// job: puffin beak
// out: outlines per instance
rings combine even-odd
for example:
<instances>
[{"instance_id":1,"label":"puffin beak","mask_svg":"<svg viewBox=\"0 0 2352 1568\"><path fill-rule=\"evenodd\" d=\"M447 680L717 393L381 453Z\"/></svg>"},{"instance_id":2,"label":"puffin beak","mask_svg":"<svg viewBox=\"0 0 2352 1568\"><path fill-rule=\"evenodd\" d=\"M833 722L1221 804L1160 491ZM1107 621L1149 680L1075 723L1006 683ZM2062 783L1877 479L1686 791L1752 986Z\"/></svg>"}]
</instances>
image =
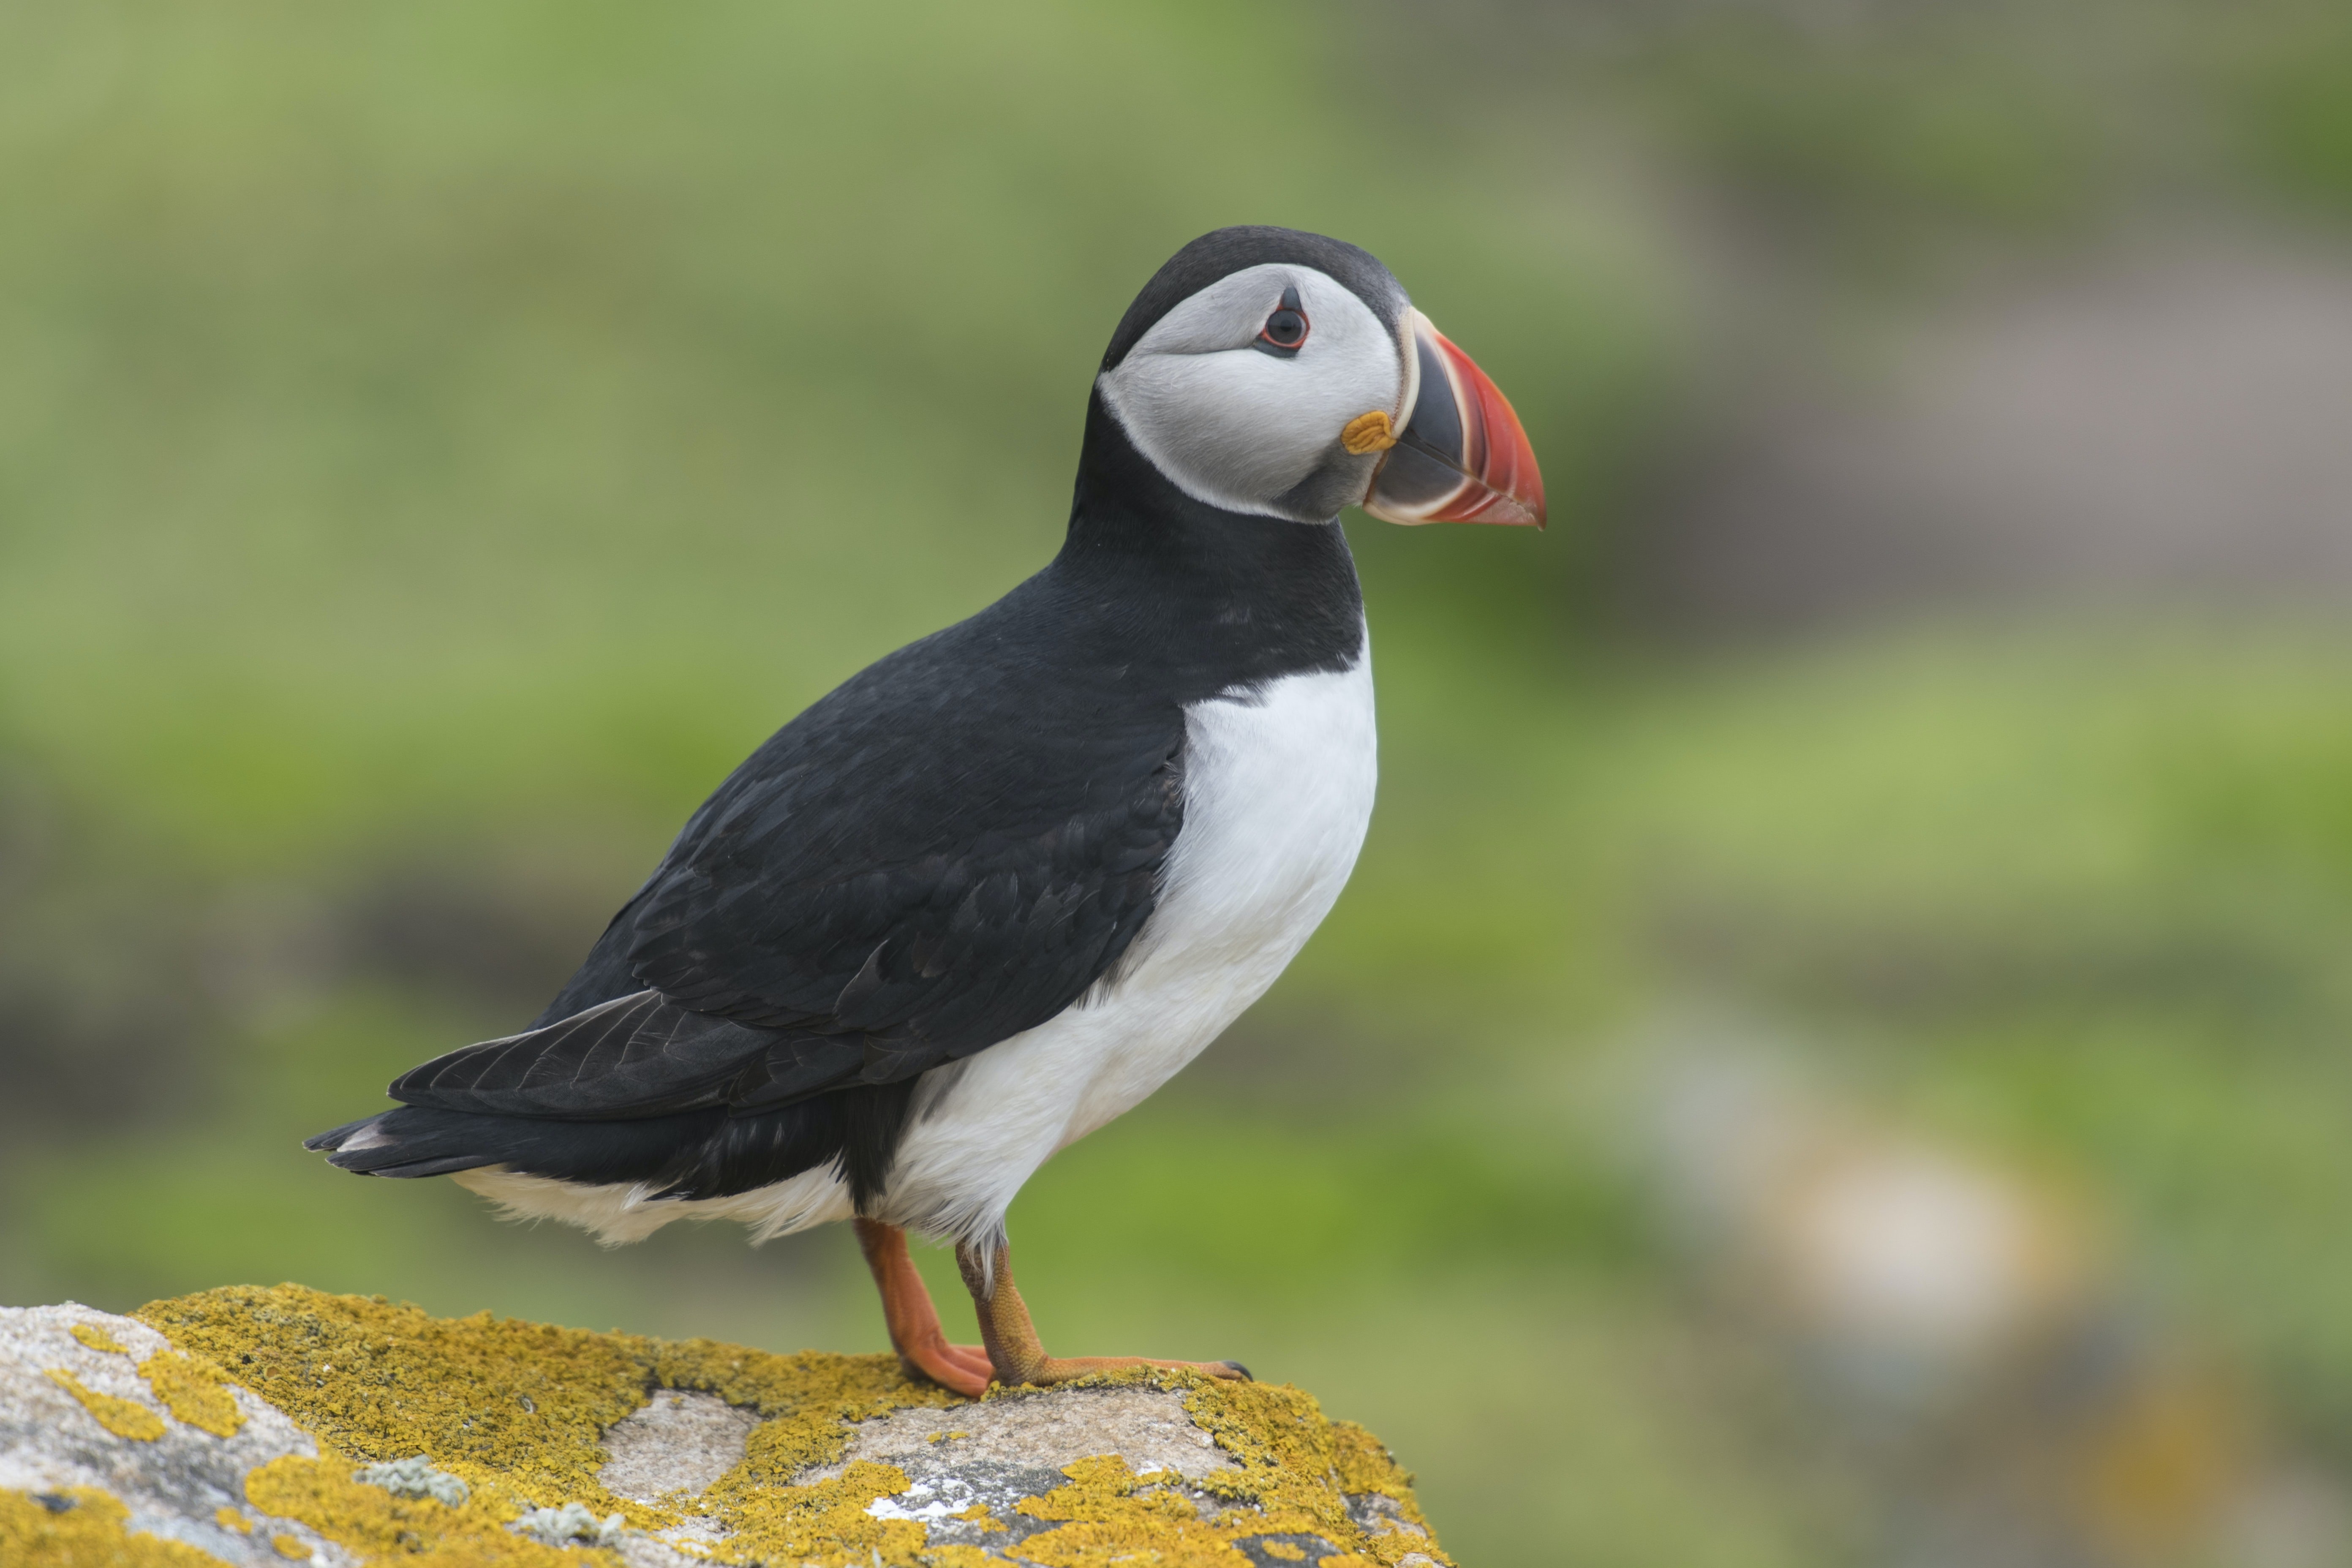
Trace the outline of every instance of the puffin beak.
<instances>
[{"instance_id":1,"label":"puffin beak","mask_svg":"<svg viewBox=\"0 0 2352 1568\"><path fill-rule=\"evenodd\" d=\"M1507 399L1489 378L1417 310L1407 311L1412 348L1401 421L1391 429L1383 416L1375 433L1371 415L1349 426L1346 437L1351 449L1390 438L1362 505L1370 515L1394 523L1468 522L1544 527L1545 503L1540 472L1519 420Z\"/></svg>"}]
</instances>

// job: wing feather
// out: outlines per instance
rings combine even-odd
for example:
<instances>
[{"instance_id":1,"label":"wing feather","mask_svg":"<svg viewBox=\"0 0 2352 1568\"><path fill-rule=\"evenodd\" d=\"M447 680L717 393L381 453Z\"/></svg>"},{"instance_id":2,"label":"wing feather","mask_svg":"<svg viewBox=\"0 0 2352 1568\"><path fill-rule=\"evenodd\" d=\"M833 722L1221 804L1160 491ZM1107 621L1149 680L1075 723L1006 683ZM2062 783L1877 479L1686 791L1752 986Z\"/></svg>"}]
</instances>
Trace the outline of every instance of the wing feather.
<instances>
[{"instance_id":1,"label":"wing feather","mask_svg":"<svg viewBox=\"0 0 2352 1568\"><path fill-rule=\"evenodd\" d=\"M1070 1005L1119 959L1157 905L1161 870L1182 822L1181 706L1127 689L1124 667L1092 663L1007 683L1004 649L972 650L975 621L900 650L822 700L761 746L695 814L654 876L613 921L581 971L531 1031L457 1050L401 1077L391 1092L410 1105L496 1115L584 1119L649 1117L717 1106L745 1115L852 1085L896 1083L1042 1024Z\"/></svg>"}]
</instances>

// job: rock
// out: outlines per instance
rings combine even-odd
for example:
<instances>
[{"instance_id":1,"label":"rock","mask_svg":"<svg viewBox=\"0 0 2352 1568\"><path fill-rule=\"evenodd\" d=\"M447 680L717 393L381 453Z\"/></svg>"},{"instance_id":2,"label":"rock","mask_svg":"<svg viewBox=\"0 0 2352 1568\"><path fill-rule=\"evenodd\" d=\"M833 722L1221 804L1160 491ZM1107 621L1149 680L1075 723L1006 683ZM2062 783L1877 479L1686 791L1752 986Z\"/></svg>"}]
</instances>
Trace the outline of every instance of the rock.
<instances>
[{"instance_id":1,"label":"rock","mask_svg":"<svg viewBox=\"0 0 2352 1568\"><path fill-rule=\"evenodd\" d=\"M1436 1568L1449 1563L1414 1506L1407 1477L1361 1428L1328 1419L1300 1390L1171 1373L1121 1375L1050 1390L996 1390L975 1403L905 1376L892 1357L770 1353L704 1341L676 1342L478 1317L436 1321L413 1308L289 1287L213 1290L115 1317L76 1306L0 1310L0 1559L12 1568L310 1563L671 1568L699 1563L977 1568L982 1563L1097 1564L1148 1554L1164 1567Z\"/></svg>"},{"instance_id":2,"label":"rock","mask_svg":"<svg viewBox=\"0 0 2352 1568\"><path fill-rule=\"evenodd\" d=\"M1051 1396L992 1400L950 1409L908 1409L856 1425L843 1460L798 1474L795 1483L814 1486L845 1475L851 1464L868 1463L895 1467L909 1479L907 1490L877 1500L867 1509L875 1517L921 1521L930 1544L953 1543L1000 1550L1054 1527L1046 1519L1019 1512L1025 1499L1045 1499L1070 1479L1065 1469L1114 1453L1137 1475L1165 1474L1176 1484L1233 1479L1240 1473L1208 1432L1192 1424L1179 1391L1130 1386L1071 1389ZM1175 1489L1211 1517L1217 1511L1209 1494L1181 1484ZM1324 1555L1339 1550L1326 1542Z\"/></svg>"},{"instance_id":3,"label":"rock","mask_svg":"<svg viewBox=\"0 0 2352 1568\"><path fill-rule=\"evenodd\" d=\"M226 1436L175 1418L140 1369L172 1348L163 1336L142 1322L71 1304L0 1311L0 1560L12 1567L42 1561L22 1537L28 1522L62 1540L79 1541L99 1516L120 1520L108 1534L132 1533L195 1549L192 1561L284 1567L290 1556L339 1564L352 1561L300 1522L271 1521L266 1530L226 1521L244 1516L246 1475L280 1458L316 1459L320 1447L298 1424L242 1387L226 1390L242 1419Z\"/></svg>"},{"instance_id":4,"label":"rock","mask_svg":"<svg viewBox=\"0 0 2352 1568\"><path fill-rule=\"evenodd\" d=\"M671 1492L700 1493L742 1460L760 1419L757 1412L731 1405L716 1394L656 1389L645 1406L604 1430L604 1443L610 1458L599 1468L599 1480L614 1494L632 1501L656 1504Z\"/></svg>"}]
</instances>

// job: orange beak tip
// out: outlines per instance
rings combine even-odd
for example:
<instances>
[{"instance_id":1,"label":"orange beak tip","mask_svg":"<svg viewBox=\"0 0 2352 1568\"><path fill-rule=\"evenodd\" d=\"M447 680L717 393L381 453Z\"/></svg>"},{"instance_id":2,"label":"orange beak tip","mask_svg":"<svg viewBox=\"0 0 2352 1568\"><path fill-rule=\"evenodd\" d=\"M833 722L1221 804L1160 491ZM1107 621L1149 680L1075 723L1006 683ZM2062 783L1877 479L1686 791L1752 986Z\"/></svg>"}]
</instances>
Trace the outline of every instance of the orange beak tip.
<instances>
[{"instance_id":1,"label":"orange beak tip","mask_svg":"<svg viewBox=\"0 0 2352 1568\"><path fill-rule=\"evenodd\" d=\"M1498 388L1467 355L1413 311L1421 366L1416 401L1399 437L1412 453L1392 452L1375 476L1365 503L1370 513L1394 522L1468 522L1546 528L1546 504L1539 468L1519 419Z\"/></svg>"}]
</instances>

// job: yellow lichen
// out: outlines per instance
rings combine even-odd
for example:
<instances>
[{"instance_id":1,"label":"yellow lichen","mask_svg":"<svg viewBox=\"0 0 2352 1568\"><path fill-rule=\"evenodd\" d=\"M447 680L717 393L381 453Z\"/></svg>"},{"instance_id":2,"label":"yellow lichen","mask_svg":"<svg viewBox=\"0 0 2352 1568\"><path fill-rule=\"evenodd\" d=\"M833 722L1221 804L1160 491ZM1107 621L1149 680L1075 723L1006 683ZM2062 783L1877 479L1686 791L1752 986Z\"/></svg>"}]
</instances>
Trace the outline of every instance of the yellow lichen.
<instances>
[{"instance_id":1,"label":"yellow lichen","mask_svg":"<svg viewBox=\"0 0 2352 1568\"><path fill-rule=\"evenodd\" d=\"M224 1374L209 1359L193 1358L167 1350L149 1358L137 1369L175 1419L224 1438L236 1436L246 1418L226 1388Z\"/></svg>"},{"instance_id":2,"label":"yellow lichen","mask_svg":"<svg viewBox=\"0 0 2352 1568\"><path fill-rule=\"evenodd\" d=\"M89 1489L71 1489L64 1494L75 1506L57 1513L37 1499L21 1492L0 1490L0 1563L17 1568L224 1568L221 1560L193 1546L144 1533L131 1533L125 1529L128 1509L105 1492Z\"/></svg>"},{"instance_id":3,"label":"yellow lichen","mask_svg":"<svg viewBox=\"0 0 2352 1568\"><path fill-rule=\"evenodd\" d=\"M1262 1542L1260 1548L1266 1555L1284 1561L1303 1561L1307 1555L1306 1550L1290 1542L1277 1540L1272 1540Z\"/></svg>"},{"instance_id":4,"label":"yellow lichen","mask_svg":"<svg viewBox=\"0 0 2352 1568\"><path fill-rule=\"evenodd\" d=\"M1452 1561L1425 1535L1369 1534L1349 1515L1347 1495L1380 1494L1394 1500L1401 1518L1425 1529L1404 1473L1370 1434L1350 1423L1328 1421L1312 1396L1286 1385L1231 1382L1184 1370L1141 1370L1089 1379L1078 1386L1135 1384L1183 1390L1188 1415L1213 1436L1235 1467L1196 1484L1230 1506L1212 1520L1201 1520L1184 1497L1167 1489L1165 1473L1135 1474L1116 1458L1091 1459L1064 1468L1072 1484L1023 1502L1017 1510L1034 1519L1066 1521L1022 1542L1019 1554L1042 1565L1096 1563L1154 1551L1165 1568L1231 1568L1246 1560L1233 1543L1284 1534L1318 1538L1339 1549L1321 1559L1330 1568L1390 1568L1412 1551L1444 1565ZM991 1399L1037 1397L1035 1391L992 1391Z\"/></svg>"},{"instance_id":5,"label":"yellow lichen","mask_svg":"<svg viewBox=\"0 0 2352 1568\"><path fill-rule=\"evenodd\" d=\"M87 1347L98 1352L125 1354L131 1353L127 1348L117 1342L101 1326L87 1323L75 1323L68 1328L72 1337Z\"/></svg>"},{"instance_id":6,"label":"yellow lichen","mask_svg":"<svg viewBox=\"0 0 2352 1568\"><path fill-rule=\"evenodd\" d=\"M779 1561L821 1564L825 1568L865 1568L869 1562L893 1565L916 1563L928 1536L923 1525L911 1521L876 1519L866 1510L875 1500L908 1490L908 1479L895 1467L859 1462L848 1465L837 1479L806 1487L774 1486L762 1489L730 1487L737 1478L731 1474L712 1489L730 1488L730 1494L718 1498L719 1516L738 1531L723 1545L730 1561L759 1563Z\"/></svg>"},{"instance_id":7,"label":"yellow lichen","mask_svg":"<svg viewBox=\"0 0 2352 1568\"><path fill-rule=\"evenodd\" d=\"M308 1473L285 1459L257 1472L247 1488L253 1504L367 1552L389 1552L404 1531L401 1563L426 1568L415 1552L450 1550L453 1561L581 1561L574 1556L513 1557L513 1552L552 1552L502 1528L527 1509L576 1501L648 1531L678 1522L677 1512L614 1498L597 1480L602 1429L641 1406L657 1386L708 1391L770 1417L754 1432L746 1458L702 1503L744 1540L810 1539L815 1518L841 1515L835 1533L864 1566L877 1547L891 1557L921 1543L919 1525L866 1518L864 1505L906 1483L894 1470L847 1487L789 1489L793 1473L842 1458L849 1438L848 1424L910 1405L946 1406L954 1396L907 1379L893 1356L773 1355L706 1341L674 1342L492 1319L434 1320L415 1308L288 1287L228 1289L149 1305L139 1315L184 1350L199 1352L313 1433L326 1456ZM355 1466L421 1454L476 1489L468 1506L440 1517L348 1479Z\"/></svg>"},{"instance_id":8,"label":"yellow lichen","mask_svg":"<svg viewBox=\"0 0 2352 1568\"><path fill-rule=\"evenodd\" d=\"M74 1396L106 1429L123 1438L138 1441L155 1441L168 1430L163 1417L140 1404L88 1388L66 1370L50 1368L46 1374Z\"/></svg>"},{"instance_id":9,"label":"yellow lichen","mask_svg":"<svg viewBox=\"0 0 2352 1568\"><path fill-rule=\"evenodd\" d=\"M1213 1477L1204 1486L1223 1495L1249 1499L1272 1516L1311 1519L1313 1524L1268 1523L1268 1531L1309 1531L1378 1564L1390 1565L1414 1551L1450 1567L1452 1561L1436 1544L1412 1491L1412 1479L1369 1431L1351 1422L1328 1420L1314 1397L1291 1386L1212 1379L1197 1373L1169 1373L1190 1381L1186 1410L1242 1468L1239 1478ZM1369 1494L1391 1499L1401 1517L1425 1533L1368 1535L1347 1513L1345 1496ZM1349 1568L1343 1559L1325 1558L1331 1568Z\"/></svg>"},{"instance_id":10,"label":"yellow lichen","mask_svg":"<svg viewBox=\"0 0 2352 1568\"><path fill-rule=\"evenodd\" d=\"M1151 1562L1171 1568L1244 1568L1251 1560L1232 1543L1232 1532L1200 1518L1190 1500L1158 1484L1165 1476L1138 1477L1116 1456L1079 1461L1063 1470L1076 1484L1023 1500L1015 1511L1036 1519L1069 1521L1025 1539L1020 1548L1022 1556L1046 1568L1085 1568L1148 1552Z\"/></svg>"},{"instance_id":11,"label":"yellow lichen","mask_svg":"<svg viewBox=\"0 0 2352 1568\"><path fill-rule=\"evenodd\" d=\"M284 1287L215 1290L142 1308L139 1315L183 1349L199 1352L340 1453L362 1462L385 1462L423 1453L470 1482L488 1483L535 1506L578 1499L605 1513L614 1506L594 1479L600 1429L643 1405L647 1381L640 1356L618 1338L492 1319L435 1320L416 1309Z\"/></svg>"},{"instance_id":12,"label":"yellow lichen","mask_svg":"<svg viewBox=\"0 0 2352 1568\"><path fill-rule=\"evenodd\" d=\"M281 1458L252 1473L247 1499L259 1511L304 1525L368 1563L415 1568L614 1563L612 1552L575 1544L559 1552L506 1528L527 1509L576 1502L648 1531L678 1522L679 1511L618 1500L598 1481L602 1432L663 1387L709 1392L761 1415L741 1462L686 1507L712 1518L727 1533L705 1549L716 1562L812 1563L832 1568L973 1568L995 1559L971 1546L927 1546L922 1524L869 1515L874 1500L908 1489L908 1477L892 1467L856 1462L829 1482L794 1487L793 1477L845 1458L854 1424L908 1406L962 1404L938 1387L907 1379L894 1357L770 1353L705 1341L677 1342L492 1319L435 1320L412 1307L287 1287L225 1289L151 1304L137 1314L186 1352L199 1353L311 1431L320 1443L320 1459ZM1046 1568L1099 1564L1145 1552L1160 1568L1238 1568L1251 1560L1234 1543L1284 1537L1328 1542L1325 1568L1391 1568L1410 1551L1451 1563L1429 1538L1397 1531L1370 1536L1350 1519L1344 1493L1381 1493L1418 1526L1408 1478L1362 1429L1326 1419L1311 1396L1284 1386L1217 1381L1192 1372L1143 1370L1088 1381L1181 1390L1189 1411L1238 1467L1198 1484L1221 1504L1205 1519L1166 1471L1138 1475L1115 1458L1087 1460L1065 1469L1069 1484L1020 1504L1021 1513L1053 1525L1020 1542L1018 1556ZM422 1454L474 1488L463 1507L403 1500L350 1479L356 1466ZM989 1399L1052 1397L1034 1390L992 1390Z\"/></svg>"},{"instance_id":13,"label":"yellow lichen","mask_svg":"<svg viewBox=\"0 0 2352 1568\"><path fill-rule=\"evenodd\" d=\"M273 1548L280 1556L291 1559L308 1560L313 1555L311 1548L298 1537L288 1535L281 1535L272 1538L271 1543Z\"/></svg>"},{"instance_id":14,"label":"yellow lichen","mask_svg":"<svg viewBox=\"0 0 2352 1568\"><path fill-rule=\"evenodd\" d=\"M250 1533L254 1525L234 1508L223 1507L215 1510L215 1522L225 1529L242 1533Z\"/></svg>"},{"instance_id":15,"label":"yellow lichen","mask_svg":"<svg viewBox=\"0 0 2352 1568\"><path fill-rule=\"evenodd\" d=\"M576 1558L504 1528L520 1510L477 1494L457 1509L429 1500L404 1500L381 1488L354 1481L349 1461L286 1456L254 1469L246 1481L247 1500L260 1513L299 1523L359 1554L363 1562L387 1561L425 1568L548 1568L579 1567ZM590 1561L610 1562L601 1554Z\"/></svg>"}]
</instances>

